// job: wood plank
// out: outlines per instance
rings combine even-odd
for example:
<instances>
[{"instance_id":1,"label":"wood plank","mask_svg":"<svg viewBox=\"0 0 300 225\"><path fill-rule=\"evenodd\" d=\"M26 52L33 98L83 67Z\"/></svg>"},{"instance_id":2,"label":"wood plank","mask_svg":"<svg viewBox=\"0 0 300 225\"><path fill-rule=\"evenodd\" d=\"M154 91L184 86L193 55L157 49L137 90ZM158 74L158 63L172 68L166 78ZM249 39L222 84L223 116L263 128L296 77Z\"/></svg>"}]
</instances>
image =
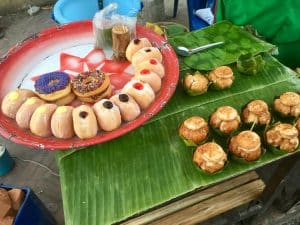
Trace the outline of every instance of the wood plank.
<instances>
[{"instance_id":1,"label":"wood plank","mask_svg":"<svg viewBox=\"0 0 300 225\"><path fill-rule=\"evenodd\" d=\"M196 224L204 221L227 211L234 208L249 202L252 200L257 199L262 192L265 186L264 182L259 179L243 185L234 189L224 193L201 202L197 204L184 209L178 212L150 223L154 225L162 224L166 225L170 224L175 225L173 224L181 225L179 224L189 225Z\"/></svg>"},{"instance_id":2,"label":"wood plank","mask_svg":"<svg viewBox=\"0 0 300 225\"><path fill-rule=\"evenodd\" d=\"M220 194L235 188L239 186L258 179L259 178L258 174L254 171L247 173L229 180L213 186L202 190L200 190L193 194L189 196L152 211L138 217L126 221L122 224L126 225L137 224L147 224L152 221L156 220L195 204L199 202Z\"/></svg>"}]
</instances>

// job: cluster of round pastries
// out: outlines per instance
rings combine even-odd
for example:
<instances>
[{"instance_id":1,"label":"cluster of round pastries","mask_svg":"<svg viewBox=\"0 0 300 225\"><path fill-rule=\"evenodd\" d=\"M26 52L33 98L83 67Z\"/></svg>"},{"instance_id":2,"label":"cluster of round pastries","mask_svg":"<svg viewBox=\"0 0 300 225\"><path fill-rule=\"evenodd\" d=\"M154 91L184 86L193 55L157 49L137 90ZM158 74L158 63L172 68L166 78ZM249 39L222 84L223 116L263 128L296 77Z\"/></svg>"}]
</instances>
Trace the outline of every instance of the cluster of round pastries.
<instances>
[{"instance_id":1,"label":"cluster of round pastries","mask_svg":"<svg viewBox=\"0 0 300 225\"><path fill-rule=\"evenodd\" d=\"M206 93L211 84L214 89L221 90L226 89L231 87L235 78L233 72L230 67L226 66L221 66L216 68L211 71L206 75L201 73L197 71L193 74L187 73L182 80L184 89L188 94L192 96L199 95Z\"/></svg>"},{"instance_id":2,"label":"cluster of round pastries","mask_svg":"<svg viewBox=\"0 0 300 225\"><path fill-rule=\"evenodd\" d=\"M200 116L193 116L183 121L179 128L179 135L188 146L197 146L193 156L193 160L200 168L209 173L213 173L222 169L228 160L227 155L221 146L214 142L209 142L210 127L217 131L216 133L227 137L228 147L229 152L237 158L241 158L248 162L258 160L263 152L263 143L260 136L251 129L237 132L241 127L241 122L249 124L269 127L263 135L264 143L273 148L286 152L293 152L298 148L299 144L300 121L299 114L296 109L300 106L300 95L294 92L286 92L274 100L274 110L286 116L294 116L297 120L295 125L279 122L270 126L271 122L271 114L267 103L261 100L252 100L242 108L242 116L240 116L237 110L230 106L222 106L216 109L211 115L208 122ZM281 101L279 106L278 99ZM290 106L283 105L288 103Z\"/></svg>"},{"instance_id":3,"label":"cluster of round pastries","mask_svg":"<svg viewBox=\"0 0 300 225\"><path fill-rule=\"evenodd\" d=\"M97 70L80 73L77 77L70 79L67 73L61 72L53 72L42 75L35 81L35 92L24 89L18 89L9 93L4 97L1 107L3 114L10 118L15 119L19 127L23 129L28 129L37 136L46 137L53 135L58 138L66 139L74 137L75 135L82 139L90 138L96 136L99 130L110 131L117 129L123 121L128 122L135 119L154 101L156 93L161 89L162 82L165 72L162 62L162 55L158 48L153 47L147 38L142 38L131 41L126 51L127 58L132 64L135 70L135 74L131 80L115 95L111 96L112 92L109 75ZM67 105L73 101L77 97L81 102L94 103L94 106L86 105L81 105L75 108Z\"/></svg>"},{"instance_id":4,"label":"cluster of round pastries","mask_svg":"<svg viewBox=\"0 0 300 225\"><path fill-rule=\"evenodd\" d=\"M92 106L86 105L81 105L75 108L72 106L59 106L53 103L49 103L36 96L34 92L24 89L18 89L7 94L3 99L1 108L3 113L10 118L15 119L19 127L23 129L28 129L37 136L46 137L53 135L58 138L66 139L71 138L76 134L80 138L84 139L93 137L97 134L98 130L111 131L119 127L123 121L131 121L137 118L140 114L142 109L147 108L151 103L155 96L153 91L148 84L144 84L136 81L128 83L121 93L116 94L109 99L102 99ZM125 93L130 91L131 95ZM137 84L138 89L135 88Z\"/></svg>"},{"instance_id":5,"label":"cluster of round pastries","mask_svg":"<svg viewBox=\"0 0 300 225\"><path fill-rule=\"evenodd\" d=\"M42 75L36 80L34 85L36 94L43 100L57 105L68 105L77 97L80 101L90 103L94 103L98 101L111 95L112 90L109 77L104 73L98 70L94 70L92 71L88 71L78 74L78 76L70 79L68 74L64 72L57 71L48 73Z\"/></svg>"},{"instance_id":6,"label":"cluster of round pastries","mask_svg":"<svg viewBox=\"0 0 300 225\"><path fill-rule=\"evenodd\" d=\"M135 39L130 42L126 50L126 57L128 61L132 63L135 71L135 76L131 79L149 84L156 94L161 88L162 84L162 79L165 75L165 71L162 62L163 58L161 53L158 48L152 46L151 42L146 38L141 38L139 39Z\"/></svg>"}]
</instances>

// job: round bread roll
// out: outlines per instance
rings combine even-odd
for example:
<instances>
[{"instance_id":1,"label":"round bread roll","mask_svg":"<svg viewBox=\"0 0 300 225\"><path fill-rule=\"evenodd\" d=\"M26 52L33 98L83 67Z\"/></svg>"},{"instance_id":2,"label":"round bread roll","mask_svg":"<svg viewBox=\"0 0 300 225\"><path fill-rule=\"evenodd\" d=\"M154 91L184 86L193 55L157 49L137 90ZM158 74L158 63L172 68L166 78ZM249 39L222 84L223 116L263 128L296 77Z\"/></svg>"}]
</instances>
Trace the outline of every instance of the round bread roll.
<instances>
[{"instance_id":1,"label":"round bread roll","mask_svg":"<svg viewBox=\"0 0 300 225\"><path fill-rule=\"evenodd\" d=\"M132 57L132 64L135 68L141 63L145 61L149 60L153 58L158 60L159 63L163 62L162 61L162 55L158 48L154 47L146 47L137 51Z\"/></svg>"},{"instance_id":2,"label":"round bread roll","mask_svg":"<svg viewBox=\"0 0 300 225\"><path fill-rule=\"evenodd\" d=\"M92 108L86 105L82 105L72 110L74 111L73 112L72 114L73 118L73 124L75 133L79 138L84 139L91 138L97 135L98 129L97 120Z\"/></svg>"},{"instance_id":3,"label":"round bread roll","mask_svg":"<svg viewBox=\"0 0 300 225\"><path fill-rule=\"evenodd\" d=\"M140 115L141 111L139 106L135 100L130 96L127 94L122 93L114 95L110 99L111 101L118 106L123 120L128 122L133 120L137 118Z\"/></svg>"},{"instance_id":4,"label":"round bread roll","mask_svg":"<svg viewBox=\"0 0 300 225\"><path fill-rule=\"evenodd\" d=\"M48 137L52 135L51 128L51 119L52 115L58 106L55 104L43 104L36 109L33 114L30 121L30 129L32 133L38 136L44 137Z\"/></svg>"},{"instance_id":5,"label":"round bread roll","mask_svg":"<svg viewBox=\"0 0 300 225\"><path fill-rule=\"evenodd\" d=\"M148 83L152 88L154 92L158 92L161 88L162 84L161 79L156 73L152 71L147 69L142 69L144 70L137 71L134 77L132 78L135 80L139 80L145 82L143 83Z\"/></svg>"},{"instance_id":6,"label":"round bread roll","mask_svg":"<svg viewBox=\"0 0 300 225\"><path fill-rule=\"evenodd\" d=\"M95 104L94 104L93 108L97 117L98 123L101 129L103 129L105 131L110 131L114 130L120 126L121 124L121 115L118 107L111 101L107 99L103 99L101 100Z\"/></svg>"},{"instance_id":7,"label":"round bread roll","mask_svg":"<svg viewBox=\"0 0 300 225\"><path fill-rule=\"evenodd\" d=\"M74 132L72 115L73 107L71 106L59 106L55 111L52 116L51 121L51 129L54 136L58 138L64 139L68 139L73 137L74 136Z\"/></svg>"},{"instance_id":8,"label":"round bread roll","mask_svg":"<svg viewBox=\"0 0 300 225\"><path fill-rule=\"evenodd\" d=\"M136 52L142 48L147 47L152 47L151 43L150 42L147 38L142 38L138 39L135 39L130 42L126 50L126 56L127 60L131 62L132 58L132 57Z\"/></svg>"},{"instance_id":9,"label":"round bread roll","mask_svg":"<svg viewBox=\"0 0 300 225\"><path fill-rule=\"evenodd\" d=\"M142 81L131 80L123 87L122 92L123 93L125 93L133 97L134 99L139 105L141 109L146 109L153 102L155 98L155 94L153 90L149 84L141 82Z\"/></svg>"},{"instance_id":10,"label":"round bread roll","mask_svg":"<svg viewBox=\"0 0 300 225\"><path fill-rule=\"evenodd\" d=\"M157 59L153 58L150 59L145 61L144 61L137 65L135 69L139 71L144 69L148 69L152 71L157 74L160 78L163 78L165 74L165 70L163 64L158 61Z\"/></svg>"},{"instance_id":11,"label":"round bread roll","mask_svg":"<svg viewBox=\"0 0 300 225\"><path fill-rule=\"evenodd\" d=\"M34 92L30 91L32 90L22 89L17 89L17 90L9 92L3 99L1 107L3 114L10 118L15 119L16 115L18 110L25 101L29 98L35 96Z\"/></svg>"},{"instance_id":12,"label":"round bread roll","mask_svg":"<svg viewBox=\"0 0 300 225\"><path fill-rule=\"evenodd\" d=\"M40 106L45 103L44 101L37 97L31 97L24 102L19 109L16 115L16 121L19 127L23 128L24 129L29 129L30 125L30 121L33 114L36 109Z\"/></svg>"}]
</instances>

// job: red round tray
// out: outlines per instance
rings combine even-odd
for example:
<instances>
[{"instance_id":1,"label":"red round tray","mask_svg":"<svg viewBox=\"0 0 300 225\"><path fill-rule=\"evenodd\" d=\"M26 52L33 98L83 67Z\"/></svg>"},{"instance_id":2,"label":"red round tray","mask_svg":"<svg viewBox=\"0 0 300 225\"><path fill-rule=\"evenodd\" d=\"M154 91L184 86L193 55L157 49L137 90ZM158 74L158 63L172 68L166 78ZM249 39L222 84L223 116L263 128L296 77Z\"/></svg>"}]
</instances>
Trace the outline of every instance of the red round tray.
<instances>
[{"instance_id":1,"label":"red round tray","mask_svg":"<svg viewBox=\"0 0 300 225\"><path fill-rule=\"evenodd\" d=\"M94 40L91 21L81 21L50 28L28 38L26 40L10 49L6 55L0 59L0 101L10 91L19 87L33 89L34 77L44 73L59 70L69 71L69 74L81 72L87 69L96 68L104 61L97 61L101 56L101 52L93 50L93 46ZM123 123L118 129L110 132L99 132L98 135L92 138L83 140L76 137L67 140L59 139L54 137L44 138L33 135L30 131L19 128L15 121L5 116L0 111L0 134L11 141L37 149L58 150L83 147L98 144L119 137L140 126L160 111L173 94L177 85L179 74L179 67L177 57L171 46L166 43L165 39L147 28L141 26L137 26L137 37L146 37L156 46L160 48L163 56L163 63L165 67L166 74L162 81L162 87L160 91L156 96L155 101L135 120L127 123ZM115 79L118 75L127 76L130 72L130 68L125 64L118 65L106 58L104 68L110 72L115 73Z\"/></svg>"}]
</instances>

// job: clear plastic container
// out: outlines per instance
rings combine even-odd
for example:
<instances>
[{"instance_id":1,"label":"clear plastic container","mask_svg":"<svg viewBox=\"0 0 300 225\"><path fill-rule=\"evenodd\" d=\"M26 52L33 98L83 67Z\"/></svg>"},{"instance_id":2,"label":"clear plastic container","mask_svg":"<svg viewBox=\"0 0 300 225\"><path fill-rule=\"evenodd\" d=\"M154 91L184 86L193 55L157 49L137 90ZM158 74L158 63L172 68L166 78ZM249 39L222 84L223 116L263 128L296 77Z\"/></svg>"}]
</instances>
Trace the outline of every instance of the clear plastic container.
<instances>
[{"instance_id":1,"label":"clear plastic container","mask_svg":"<svg viewBox=\"0 0 300 225\"><path fill-rule=\"evenodd\" d=\"M118 6L116 3L112 3L107 6L95 14L95 15L93 19L93 28L95 40L95 48L105 49L113 47L112 46L112 27L117 24L125 24L130 30L131 38L135 38L136 26L136 21L137 21L135 9L131 11L130 15L135 15L133 16L126 16L118 14L117 11Z\"/></svg>"}]
</instances>

